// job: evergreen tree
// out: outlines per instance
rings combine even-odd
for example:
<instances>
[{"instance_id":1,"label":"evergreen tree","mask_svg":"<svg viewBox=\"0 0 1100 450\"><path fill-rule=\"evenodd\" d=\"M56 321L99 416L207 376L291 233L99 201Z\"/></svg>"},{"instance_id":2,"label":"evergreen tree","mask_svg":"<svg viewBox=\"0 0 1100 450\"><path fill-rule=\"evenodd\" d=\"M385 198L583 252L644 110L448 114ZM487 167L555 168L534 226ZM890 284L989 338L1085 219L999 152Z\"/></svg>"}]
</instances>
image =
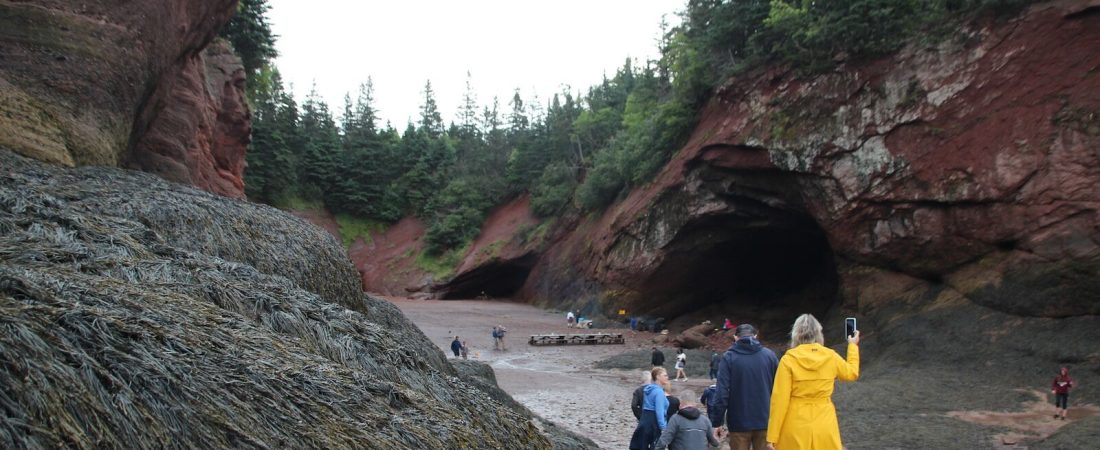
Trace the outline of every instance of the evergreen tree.
<instances>
[{"instance_id":1,"label":"evergreen tree","mask_svg":"<svg viewBox=\"0 0 1100 450\"><path fill-rule=\"evenodd\" d=\"M420 128L432 138L438 138L444 134L444 125L436 103L435 95L429 79L424 86L423 97L424 101L421 106L420 111Z\"/></svg>"},{"instance_id":2,"label":"evergreen tree","mask_svg":"<svg viewBox=\"0 0 1100 450\"><path fill-rule=\"evenodd\" d=\"M251 78L273 59L278 55L275 46L276 37L272 32L267 20L266 14L270 8L266 0L240 0L235 14L221 30L220 35L228 40L232 45L237 55L241 57L247 76Z\"/></svg>"}]
</instances>

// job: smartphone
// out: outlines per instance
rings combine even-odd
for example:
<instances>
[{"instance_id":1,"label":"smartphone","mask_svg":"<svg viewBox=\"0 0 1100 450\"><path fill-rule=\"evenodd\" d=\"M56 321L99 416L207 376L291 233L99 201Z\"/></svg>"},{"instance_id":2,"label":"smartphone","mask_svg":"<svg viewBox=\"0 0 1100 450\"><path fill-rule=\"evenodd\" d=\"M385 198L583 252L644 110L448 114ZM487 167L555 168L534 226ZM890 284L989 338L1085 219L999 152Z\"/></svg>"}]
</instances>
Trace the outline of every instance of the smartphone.
<instances>
[{"instance_id":1,"label":"smartphone","mask_svg":"<svg viewBox=\"0 0 1100 450\"><path fill-rule=\"evenodd\" d=\"M850 317L845 319L845 328L846 336L850 337L854 336L857 329L857 323L856 318Z\"/></svg>"}]
</instances>

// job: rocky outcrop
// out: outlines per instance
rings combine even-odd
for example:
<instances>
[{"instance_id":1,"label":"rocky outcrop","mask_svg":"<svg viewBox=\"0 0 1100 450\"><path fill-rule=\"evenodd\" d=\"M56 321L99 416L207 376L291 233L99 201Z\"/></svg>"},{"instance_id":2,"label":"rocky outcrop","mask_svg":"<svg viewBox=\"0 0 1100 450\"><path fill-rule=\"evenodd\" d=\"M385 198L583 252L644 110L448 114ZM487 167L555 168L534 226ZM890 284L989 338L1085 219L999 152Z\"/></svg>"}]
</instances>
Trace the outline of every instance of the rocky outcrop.
<instances>
[{"instance_id":1,"label":"rocky outcrop","mask_svg":"<svg viewBox=\"0 0 1100 450\"><path fill-rule=\"evenodd\" d=\"M276 209L212 195L143 173L103 167L65 168L39 163L0 149L0 362L0 396L4 403L0 448L161 448L168 442L187 448L554 448L526 415L493 398L500 392L480 390L480 380L466 380L434 345L390 303L362 295L357 276L342 247L323 231ZM585 442L558 434L554 441L577 444Z\"/></svg>"},{"instance_id":2,"label":"rocky outcrop","mask_svg":"<svg viewBox=\"0 0 1100 450\"><path fill-rule=\"evenodd\" d=\"M959 298L1017 316L1063 317L1100 314L1100 233L1097 207L1100 203L1100 4L1094 0L1041 3L1013 21L974 23L961 41L948 41L934 48L911 47L891 57L809 78L774 69L738 77L725 84L707 106L692 137L652 184L637 190L602 217L570 225L587 237L570 237L539 262L523 294L539 299L570 292L589 297L606 312L621 308L671 315L728 310L766 321L774 310L825 313L838 306L864 312L897 307L898 292L882 284L899 282L947 289Z\"/></svg>"},{"instance_id":3,"label":"rocky outcrop","mask_svg":"<svg viewBox=\"0 0 1100 450\"><path fill-rule=\"evenodd\" d=\"M160 110L135 144L126 165L131 168L156 174L168 180L195 186L201 189L234 198L244 198L243 175L246 149L250 141L250 114L244 94L245 78L243 66L226 41L218 40L199 53L186 59L176 79L162 84L159 88L170 89L169 93L163 96L155 94L152 98L162 98L162 104L148 106Z\"/></svg>"},{"instance_id":4,"label":"rocky outcrop","mask_svg":"<svg viewBox=\"0 0 1100 450\"><path fill-rule=\"evenodd\" d=\"M118 2L92 0L79 3L37 0L0 3L0 116L0 145L35 159L68 166L91 165L120 166L134 160L133 166L147 168L182 181L189 179L201 187L240 197L241 156L247 140L247 111L241 99L239 76L223 51L199 55L235 10L236 0L192 1L185 0ZM143 139L156 155L133 154ZM164 106L182 100L186 102L165 113ZM147 131L155 125L157 136L146 138Z\"/></svg>"}]
</instances>

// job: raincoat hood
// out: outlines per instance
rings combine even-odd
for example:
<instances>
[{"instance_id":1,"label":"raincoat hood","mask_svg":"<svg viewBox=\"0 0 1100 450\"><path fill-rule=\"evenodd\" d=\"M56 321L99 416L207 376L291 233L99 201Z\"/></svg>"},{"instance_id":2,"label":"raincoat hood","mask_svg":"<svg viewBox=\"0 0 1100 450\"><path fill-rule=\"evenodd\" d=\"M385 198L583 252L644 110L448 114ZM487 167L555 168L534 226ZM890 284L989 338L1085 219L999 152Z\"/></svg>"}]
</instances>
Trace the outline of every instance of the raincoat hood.
<instances>
[{"instance_id":1,"label":"raincoat hood","mask_svg":"<svg viewBox=\"0 0 1100 450\"><path fill-rule=\"evenodd\" d=\"M728 350L737 353L747 355L754 354L760 351L764 347L757 339L750 337L743 337L734 342Z\"/></svg>"},{"instance_id":2,"label":"raincoat hood","mask_svg":"<svg viewBox=\"0 0 1100 450\"><path fill-rule=\"evenodd\" d=\"M1060 375L1063 376L1063 377L1068 375L1068 368L1066 367L1062 367L1060 370Z\"/></svg>"},{"instance_id":3,"label":"raincoat hood","mask_svg":"<svg viewBox=\"0 0 1100 450\"><path fill-rule=\"evenodd\" d=\"M809 371L816 371L831 361L835 352L820 344L814 343L812 344L802 344L792 349L788 350L787 354L792 356L795 363L802 369Z\"/></svg>"},{"instance_id":4,"label":"raincoat hood","mask_svg":"<svg viewBox=\"0 0 1100 450\"><path fill-rule=\"evenodd\" d=\"M701 414L700 410L693 406L688 406L681 409L676 413L688 419L693 420L699 418Z\"/></svg>"}]
</instances>

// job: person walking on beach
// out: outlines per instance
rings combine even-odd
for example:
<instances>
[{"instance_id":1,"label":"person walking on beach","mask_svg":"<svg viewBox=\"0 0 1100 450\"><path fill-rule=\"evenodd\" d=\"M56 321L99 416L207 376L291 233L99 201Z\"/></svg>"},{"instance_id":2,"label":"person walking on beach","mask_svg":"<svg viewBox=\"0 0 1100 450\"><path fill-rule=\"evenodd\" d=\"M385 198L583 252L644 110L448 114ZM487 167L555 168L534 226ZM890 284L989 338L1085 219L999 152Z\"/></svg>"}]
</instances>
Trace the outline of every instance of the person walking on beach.
<instances>
[{"instance_id":1,"label":"person walking on beach","mask_svg":"<svg viewBox=\"0 0 1100 450\"><path fill-rule=\"evenodd\" d=\"M499 325L493 328L493 349L503 351L508 349L504 347L504 333L508 331L503 325Z\"/></svg>"},{"instance_id":2,"label":"person walking on beach","mask_svg":"<svg viewBox=\"0 0 1100 450\"><path fill-rule=\"evenodd\" d=\"M677 353L675 366L676 370L676 381L688 381L685 371L686 361L686 355L682 349L677 349Z\"/></svg>"},{"instance_id":3,"label":"person walking on beach","mask_svg":"<svg viewBox=\"0 0 1100 450\"><path fill-rule=\"evenodd\" d=\"M652 383L645 386L641 418L632 435L629 445L629 450L653 450L656 442L667 425L665 414L668 408L668 400L665 392L660 386L661 381L668 383L668 373L663 367L654 367L651 372Z\"/></svg>"},{"instance_id":4,"label":"person walking on beach","mask_svg":"<svg viewBox=\"0 0 1100 450\"><path fill-rule=\"evenodd\" d=\"M662 367L665 361L665 357L663 353L655 347L653 347L651 357L651 365L655 367Z\"/></svg>"},{"instance_id":5,"label":"person walking on beach","mask_svg":"<svg viewBox=\"0 0 1100 450\"><path fill-rule=\"evenodd\" d=\"M690 399L694 397L694 392L688 390L680 393L680 397L685 399L680 406L675 414L668 420L667 424L654 448L658 449L681 450L706 450L708 446L716 448L721 444L715 436L709 419L703 416L695 404L691 403Z\"/></svg>"},{"instance_id":6,"label":"person walking on beach","mask_svg":"<svg viewBox=\"0 0 1100 450\"><path fill-rule=\"evenodd\" d=\"M730 450L765 450L772 388L779 362L773 351L763 346L757 338L757 332L751 324L743 323L736 328L737 339L723 355L719 367L713 405L708 412L712 424L718 429L724 422L729 432Z\"/></svg>"},{"instance_id":7,"label":"person walking on beach","mask_svg":"<svg viewBox=\"0 0 1100 450\"><path fill-rule=\"evenodd\" d=\"M859 379L859 349L860 331L855 331L854 335L847 337L847 360L843 359L832 349L825 347L821 324L811 314L803 314L796 319L791 331L790 348L780 360L773 385L766 439L769 450L809 449L816 450L839 450L843 448L836 412L831 398L836 380L853 381Z\"/></svg>"},{"instance_id":8,"label":"person walking on beach","mask_svg":"<svg viewBox=\"0 0 1100 450\"><path fill-rule=\"evenodd\" d=\"M642 411L645 395L645 388L654 382L651 371L642 371L642 384L633 391L631 405L632 412L637 420L641 420Z\"/></svg>"},{"instance_id":9,"label":"person walking on beach","mask_svg":"<svg viewBox=\"0 0 1100 450\"><path fill-rule=\"evenodd\" d=\"M712 381L717 379L719 364L721 359L717 352L712 352L709 368L709 376Z\"/></svg>"},{"instance_id":10,"label":"person walking on beach","mask_svg":"<svg viewBox=\"0 0 1100 450\"><path fill-rule=\"evenodd\" d=\"M468 347L465 340L464 339L461 343L460 353L463 360L467 360L468 358Z\"/></svg>"},{"instance_id":11,"label":"person walking on beach","mask_svg":"<svg viewBox=\"0 0 1100 450\"><path fill-rule=\"evenodd\" d=\"M1056 412L1053 418L1065 420L1068 407L1068 399L1069 391L1074 387L1074 380L1069 376L1067 366L1060 369L1059 375L1055 377L1052 383L1051 391L1055 396ZM1056 410L1060 408L1060 415Z\"/></svg>"},{"instance_id":12,"label":"person walking on beach","mask_svg":"<svg viewBox=\"0 0 1100 450\"><path fill-rule=\"evenodd\" d=\"M572 310L568 311L567 312L566 316L567 322L567 327L573 327L575 322L575 316Z\"/></svg>"},{"instance_id":13,"label":"person walking on beach","mask_svg":"<svg viewBox=\"0 0 1100 450\"><path fill-rule=\"evenodd\" d=\"M461 343L458 335L456 335L450 345L450 347L453 353L455 358L457 358L460 356L460 352L462 348L462 344Z\"/></svg>"}]
</instances>

